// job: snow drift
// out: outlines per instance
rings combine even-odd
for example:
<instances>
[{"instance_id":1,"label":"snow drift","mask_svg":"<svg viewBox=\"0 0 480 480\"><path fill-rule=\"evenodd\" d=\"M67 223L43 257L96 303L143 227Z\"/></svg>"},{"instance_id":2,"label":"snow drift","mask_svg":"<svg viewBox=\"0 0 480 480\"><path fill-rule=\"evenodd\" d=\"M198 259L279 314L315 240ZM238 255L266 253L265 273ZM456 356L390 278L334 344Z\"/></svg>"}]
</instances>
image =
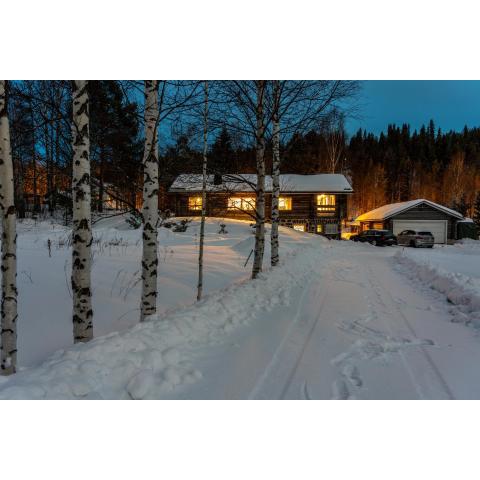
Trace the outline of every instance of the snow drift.
<instances>
[{"instance_id":1,"label":"snow drift","mask_svg":"<svg viewBox=\"0 0 480 480\"><path fill-rule=\"evenodd\" d=\"M14 376L0 379L0 399L40 399L44 398L57 399L109 399L145 399L159 398L181 385L196 382L202 377L202 373L193 366L195 353L201 348L219 342L232 330L261 318L261 314L279 305L287 305L290 300L290 291L307 275L317 268L325 251L322 247L323 238L304 235L306 241L291 252L282 265L254 280L230 286L207 296L200 302L188 307L182 307L155 317L124 332L116 332L97 338L86 344L78 344L67 349L58 351L40 366L23 370Z\"/></svg>"},{"instance_id":2,"label":"snow drift","mask_svg":"<svg viewBox=\"0 0 480 480\"><path fill-rule=\"evenodd\" d=\"M449 271L433 263L435 260L419 257L406 253L406 251L400 251L394 256L398 263L403 266L403 272L413 280L419 280L431 288L444 295L448 301L456 307L452 312L454 320L480 327L480 282L476 279L462 273Z\"/></svg>"}]
</instances>

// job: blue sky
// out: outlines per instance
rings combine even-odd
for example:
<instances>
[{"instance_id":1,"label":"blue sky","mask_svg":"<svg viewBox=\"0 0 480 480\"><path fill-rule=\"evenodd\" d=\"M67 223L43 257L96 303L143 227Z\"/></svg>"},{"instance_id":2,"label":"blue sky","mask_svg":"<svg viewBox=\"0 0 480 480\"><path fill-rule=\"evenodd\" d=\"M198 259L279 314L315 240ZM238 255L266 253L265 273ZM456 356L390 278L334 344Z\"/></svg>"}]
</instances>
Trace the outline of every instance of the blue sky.
<instances>
[{"instance_id":1,"label":"blue sky","mask_svg":"<svg viewBox=\"0 0 480 480\"><path fill-rule=\"evenodd\" d=\"M373 133L378 134L386 129L389 123L409 123L413 129L417 129L423 124L428 123L430 119L434 119L435 125L443 130L461 130L466 124L470 127L480 126L480 81L363 81L361 95L359 101L360 106L359 111L361 118L349 120L346 127L350 134L361 128Z\"/></svg>"}]
</instances>

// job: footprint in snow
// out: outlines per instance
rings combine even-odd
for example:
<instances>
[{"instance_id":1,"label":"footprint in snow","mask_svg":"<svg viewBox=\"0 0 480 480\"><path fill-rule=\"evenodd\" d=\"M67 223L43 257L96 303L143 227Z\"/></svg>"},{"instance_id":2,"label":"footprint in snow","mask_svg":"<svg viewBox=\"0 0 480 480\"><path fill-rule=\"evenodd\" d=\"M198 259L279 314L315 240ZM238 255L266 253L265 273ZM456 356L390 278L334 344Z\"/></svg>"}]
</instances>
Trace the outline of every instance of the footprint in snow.
<instances>
[{"instance_id":1,"label":"footprint in snow","mask_svg":"<svg viewBox=\"0 0 480 480\"><path fill-rule=\"evenodd\" d=\"M357 387L361 387L363 383L358 370L356 366L351 364L346 364L343 368L341 374L353 385Z\"/></svg>"},{"instance_id":2,"label":"footprint in snow","mask_svg":"<svg viewBox=\"0 0 480 480\"><path fill-rule=\"evenodd\" d=\"M347 384L342 379L338 379L333 382L332 387L332 399L337 400L346 400L350 398L350 393L348 389Z\"/></svg>"}]
</instances>

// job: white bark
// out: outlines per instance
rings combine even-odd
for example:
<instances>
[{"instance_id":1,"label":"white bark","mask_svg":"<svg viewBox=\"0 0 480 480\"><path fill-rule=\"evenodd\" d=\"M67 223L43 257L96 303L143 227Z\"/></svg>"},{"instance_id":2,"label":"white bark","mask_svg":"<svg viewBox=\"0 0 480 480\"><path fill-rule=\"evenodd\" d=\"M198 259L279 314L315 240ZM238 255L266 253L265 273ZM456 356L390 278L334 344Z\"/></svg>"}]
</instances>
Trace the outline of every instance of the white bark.
<instances>
[{"instance_id":1,"label":"white bark","mask_svg":"<svg viewBox=\"0 0 480 480\"><path fill-rule=\"evenodd\" d=\"M89 101L87 88L88 82L81 80L73 80L72 85L73 115L72 129L73 147L72 187L73 219L72 272L73 316L73 334L75 343L90 341L93 337L93 316L91 294L91 247L92 241L91 220L90 159L89 150L90 146L89 135Z\"/></svg>"},{"instance_id":2,"label":"white bark","mask_svg":"<svg viewBox=\"0 0 480 480\"><path fill-rule=\"evenodd\" d=\"M279 236L278 232L279 222L279 205L280 183L280 123L279 119L280 85L279 81L275 79L273 93L274 97L273 102L273 126L272 147L273 151L272 172L272 196L271 219L271 265L276 266L279 261Z\"/></svg>"},{"instance_id":3,"label":"white bark","mask_svg":"<svg viewBox=\"0 0 480 480\"><path fill-rule=\"evenodd\" d=\"M207 195L206 196L207 178L207 153L208 145L207 141L208 129L208 81L205 81L204 88L205 94L203 124L204 122L203 139L203 147L202 188L202 206L200 230L199 249L198 272L197 301L201 300L203 289L203 262L204 240L206 209Z\"/></svg>"},{"instance_id":4,"label":"white bark","mask_svg":"<svg viewBox=\"0 0 480 480\"><path fill-rule=\"evenodd\" d=\"M6 81L2 80L0 84L0 208L2 216L2 243L1 252L2 258L1 262L2 280L1 321L1 359L0 374L5 375L13 374L16 370L17 348L17 331L16 327L17 319L16 254L16 218L14 200L13 166L10 143L10 134L5 91Z\"/></svg>"},{"instance_id":5,"label":"white bark","mask_svg":"<svg viewBox=\"0 0 480 480\"><path fill-rule=\"evenodd\" d=\"M265 150L265 133L264 110L265 82L263 79L256 82L257 86L256 121L256 152L257 174L256 199L256 220L255 237L254 258L252 270L252 278L257 278L258 274L262 271L263 258L264 254L265 232L265 160L264 156Z\"/></svg>"},{"instance_id":6,"label":"white bark","mask_svg":"<svg viewBox=\"0 0 480 480\"><path fill-rule=\"evenodd\" d=\"M328 125L326 133L326 143L328 160L328 171L331 173L337 173L344 150L345 135L344 132L344 118L341 113L335 112L331 119L327 119Z\"/></svg>"},{"instance_id":7,"label":"white bark","mask_svg":"<svg viewBox=\"0 0 480 480\"><path fill-rule=\"evenodd\" d=\"M144 321L146 317L156 313L157 284L158 252L157 247L158 199L159 186L158 171L158 140L157 131L159 118L158 97L158 80L146 80L145 85L145 147L143 161L144 180L143 185L143 204L142 211L143 233L142 268L142 285L141 314L140 321Z\"/></svg>"}]
</instances>

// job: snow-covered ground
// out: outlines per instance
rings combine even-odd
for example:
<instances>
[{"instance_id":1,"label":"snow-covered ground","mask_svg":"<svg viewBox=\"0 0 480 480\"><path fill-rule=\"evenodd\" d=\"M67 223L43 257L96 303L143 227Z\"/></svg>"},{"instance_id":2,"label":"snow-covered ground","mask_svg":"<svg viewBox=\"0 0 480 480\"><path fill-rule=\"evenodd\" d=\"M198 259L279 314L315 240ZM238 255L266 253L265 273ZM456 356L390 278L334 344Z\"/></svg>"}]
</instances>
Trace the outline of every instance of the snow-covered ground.
<instances>
[{"instance_id":1,"label":"snow-covered ground","mask_svg":"<svg viewBox=\"0 0 480 480\"><path fill-rule=\"evenodd\" d=\"M59 349L72 345L70 276L71 264L71 250L68 245L70 230L56 223L27 220L19 224L18 235L19 340L19 366L29 366L37 364ZM116 331L121 331L138 323L140 295L141 230L132 230L122 216L102 219L94 227L92 286L94 315L94 335L99 336ZM158 304L159 314L180 306L194 303L196 295L198 236L199 223L193 222L186 232L176 233L166 228L159 228L159 265ZM249 222L228 221L227 235L218 234L221 219L209 219L206 227L204 292L207 294L249 277L252 259L244 266L253 244L253 237ZM285 235L284 250L288 254L300 235L289 230ZM49 239L51 243L51 258L48 252Z\"/></svg>"},{"instance_id":2,"label":"snow-covered ground","mask_svg":"<svg viewBox=\"0 0 480 480\"><path fill-rule=\"evenodd\" d=\"M403 272L412 279L443 294L452 305L450 311L455 321L464 323L480 328L480 241L466 239L456 244L450 246L436 246L433 251L427 251L420 249L404 249L397 254L396 258L403 268Z\"/></svg>"},{"instance_id":3,"label":"snow-covered ground","mask_svg":"<svg viewBox=\"0 0 480 480\"><path fill-rule=\"evenodd\" d=\"M70 299L67 286L70 252L64 241L69 233L59 226L23 224L19 240L19 272L20 296L19 352L22 369L16 376L0 379L0 398L300 398L304 399L437 398L480 398L480 342L476 329L459 322L459 314L474 318L473 302L465 303L477 289L479 241L422 251L398 248L379 248L352 242L327 241L321 237L281 228L282 264L253 282L248 279L251 263L243 267L254 242L248 222L226 221L228 234L218 235L218 219L208 219L204 300L195 304L197 224L183 234L160 228L159 316L138 325L140 232L127 229L122 218L101 221L95 228L94 297L96 339L88 344L71 346ZM436 277L460 276L469 289L461 301L447 300L448 292L436 287ZM48 257L47 240L52 240L52 258ZM427 267L436 273L433 277L426 275Z\"/></svg>"}]
</instances>

